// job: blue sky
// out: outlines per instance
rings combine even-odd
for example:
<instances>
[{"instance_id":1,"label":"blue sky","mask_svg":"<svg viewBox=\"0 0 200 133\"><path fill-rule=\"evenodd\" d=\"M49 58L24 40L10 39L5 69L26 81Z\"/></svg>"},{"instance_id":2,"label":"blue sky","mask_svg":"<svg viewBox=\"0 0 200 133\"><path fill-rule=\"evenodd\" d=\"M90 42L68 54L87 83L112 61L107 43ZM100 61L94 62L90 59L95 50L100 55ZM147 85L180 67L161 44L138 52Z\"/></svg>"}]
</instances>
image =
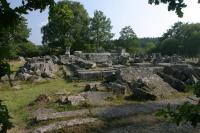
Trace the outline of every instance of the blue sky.
<instances>
[{"instance_id":1,"label":"blue sky","mask_svg":"<svg viewBox=\"0 0 200 133\"><path fill-rule=\"evenodd\" d=\"M156 37L160 36L174 23L178 21L194 23L200 22L200 14L199 16L200 8L200 4L197 4L197 0L186 0L188 7L184 11L184 17L179 19L174 12L167 12L167 6L165 5L153 6L148 4L148 0L75 0L82 3L87 10L90 16L92 17L95 10L102 10L105 14L105 15L111 19L113 28L111 32L115 33L115 38L117 38L121 29L125 26L131 25L138 37ZM28 20L28 25L32 30L31 34L29 38L31 41L37 44L41 44L42 36L40 30L42 26L48 22L48 10L46 10L42 13L37 12L39 11L32 12L28 15L25 16ZM16 3L16 0L10 0L12 1Z\"/></svg>"}]
</instances>

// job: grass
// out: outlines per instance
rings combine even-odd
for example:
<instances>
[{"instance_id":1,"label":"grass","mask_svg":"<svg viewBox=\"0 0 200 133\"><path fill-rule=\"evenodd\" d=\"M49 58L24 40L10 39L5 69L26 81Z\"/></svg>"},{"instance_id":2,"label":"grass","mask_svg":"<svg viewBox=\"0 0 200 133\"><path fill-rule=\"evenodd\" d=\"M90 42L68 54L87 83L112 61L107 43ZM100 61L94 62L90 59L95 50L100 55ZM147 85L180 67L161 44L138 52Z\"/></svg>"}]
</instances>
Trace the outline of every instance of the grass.
<instances>
[{"instance_id":1,"label":"grass","mask_svg":"<svg viewBox=\"0 0 200 133\"><path fill-rule=\"evenodd\" d=\"M25 108L41 94L51 94L60 91L65 90L70 93L73 94L77 93L83 90L83 88L81 87L83 83L69 82L69 83L62 79L60 79L58 78L45 83L39 84L23 84L22 87L23 89L15 91L10 89L6 88L8 90L3 89L3 91L0 91L0 99L3 100L4 100L4 104L6 104L10 113L11 117L12 115L12 120L15 126L15 128L13 129L13 133L14 132L25 129L27 118L29 118L29 114L27 108Z\"/></svg>"},{"instance_id":2,"label":"grass","mask_svg":"<svg viewBox=\"0 0 200 133\"><path fill-rule=\"evenodd\" d=\"M4 104L6 104L10 113L11 117L12 115L12 120L15 126L10 132L13 133L21 133L26 132L27 123L29 123L30 117L31 117L30 112L27 107L27 106L35 100L39 95L44 94L50 94L50 95L56 92L65 90L65 91L70 93L72 94L76 94L80 92L84 89L84 86L89 83L88 82L80 81L82 82L76 81L78 82L67 82L61 78L57 78L43 83L32 84L34 83L22 83L21 85L22 89L20 90L13 90L6 84L0 84L0 100L4 100ZM113 125L113 128L118 125L122 125L123 126L133 122L131 118L131 120L127 118L125 119L115 120L111 120L107 122L107 124L103 126L109 127ZM106 100L110 101L110 106L130 103L134 103L134 101L127 101L122 97L119 97L115 98L109 98ZM46 105L49 107L57 110L58 111L74 110L79 109L84 107L77 106L73 107L74 106L59 106L52 104L54 105ZM15 72L24 64L14 60L9 62L11 66L11 70ZM188 96L193 94L190 92L188 93L178 93L174 95L167 98L168 99L173 99L175 98ZM85 129L85 133L90 131L88 130L91 125L89 126L84 125L81 129L81 126L76 127L82 132L84 132L83 129ZM94 122L94 127L92 128L96 129L97 126L102 127L102 124L97 125L96 126ZM66 129L65 131L70 132L70 130L73 132L74 128L77 128L75 127L71 129ZM142 120L140 116L136 117L140 120ZM30 109L35 109L35 106ZM146 116L143 118L147 118ZM135 116L134 119L135 121Z\"/></svg>"}]
</instances>

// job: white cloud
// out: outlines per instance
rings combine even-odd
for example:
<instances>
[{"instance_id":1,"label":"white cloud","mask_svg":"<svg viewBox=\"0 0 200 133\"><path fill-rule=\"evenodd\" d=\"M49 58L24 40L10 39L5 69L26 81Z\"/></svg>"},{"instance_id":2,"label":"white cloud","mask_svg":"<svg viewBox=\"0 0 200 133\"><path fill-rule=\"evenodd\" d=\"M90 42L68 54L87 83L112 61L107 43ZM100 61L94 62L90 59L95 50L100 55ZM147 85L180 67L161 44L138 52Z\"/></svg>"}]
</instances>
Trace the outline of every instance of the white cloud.
<instances>
[{"instance_id":1,"label":"white cloud","mask_svg":"<svg viewBox=\"0 0 200 133\"><path fill-rule=\"evenodd\" d=\"M41 22L40 21L39 27L41 27L47 24L48 22L48 20L46 20Z\"/></svg>"}]
</instances>

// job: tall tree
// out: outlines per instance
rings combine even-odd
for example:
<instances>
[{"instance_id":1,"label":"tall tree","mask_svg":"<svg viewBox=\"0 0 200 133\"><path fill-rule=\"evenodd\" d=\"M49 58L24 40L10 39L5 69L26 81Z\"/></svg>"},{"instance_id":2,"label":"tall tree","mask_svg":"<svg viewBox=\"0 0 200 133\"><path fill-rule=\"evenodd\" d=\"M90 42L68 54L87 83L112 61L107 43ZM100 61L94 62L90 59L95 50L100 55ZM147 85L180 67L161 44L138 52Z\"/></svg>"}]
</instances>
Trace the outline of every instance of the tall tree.
<instances>
[{"instance_id":1,"label":"tall tree","mask_svg":"<svg viewBox=\"0 0 200 133\"><path fill-rule=\"evenodd\" d=\"M138 38L137 37L135 33L131 27L132 26L126 26L123 28L122 29L120 32L120 38L118 39L123 40L134 39Z\"/></svg>"},{"instance_id":2,"label":"tall tree","mask_svg":"<svg viewBox=\"0 0 200 133\"><path fill-rule=\"evenodd\" d=\"M1 77L7 74L9 75L11 71L10 70L10 65L4 60L8 55L9 57L9 49L5 42L4 37L6 36L8 42L10 42L10 38L9 34L14 32L16 28L15 26L20 22L22 13L23 14L27 14L29 10L30 11L40 9L40 11L43 11L46 7L46 6L55 4L54 3L54 0L22 0L22 2L20 6L12 8L10 4L7 0L1 0L0 3L0 35L1 43L0 52L0 77ZM2 101L0 101L0 132L6 133L8 129L12 128L13 126L9 119L11 119L10 118L6 105L2 105ZM1 42L2 40L4 41L2 42ZM17 39L19 38L14 38Z\"/></svg>"},{"instance_id":3,"label":"tall tree","mask_svg":"<svg viewBox=\"0 0 200 133\"><path fill-rule=\"evenodd\" d=\"M186 56L200 56L199 51L200 53L200 44L199 46L200 40L200 24L198 23L194 24L190 24L186 23L177 22L165 33L162 36L159 41L159 45L157 45L157 50L163 54L167 55L178 54Z\"/></svg>"},{"instance_id":4,"label":"tall tree","mask_svg":"<svg viewBox=\"0 0 200 133\"><path fill-rule=\"evenodd\" d=\"M2 28L0 31L0 54L2 58L11 58L16 57L17 53L17 52L21 52L19 51L17 51L19 45L23 43L27 43L28 42L27 38L28 39L30 32L30 30L27 25L27 20L23 17L22 16L19 20L19 21L15 26L15 27L6 28ZM7 51L6 53L4 52Z\"/></svg>"},{"instance_id":5,"label":"tall tree","mask_svg":"<svg viewBox=\"0 0 200 133\"><path fill-rule=\"evenodd\" d=\"M126 48L127 51L133 53L133 52L137 52L139 49L139 41L135 33L131 27L132 26L125 26L120 32L119 43L119 47Z\"/></svg>"},{"instance_id":6,"label":"tall tree","mask_svg":"<svg viewBox=\"0 0 200 133\"><path fill-rule=\"evenodd\" d=\"M48 24L43 27L42 26L43 40L43 44L47 44L48 46L54 50L59 50L59 54L60 52L62 53L66 46L71 46L74 48L72 49L77 49L81 47L80 44L85 42L83 41L87 39L87 38L89 19L87 11L84 8L79 2L68 1L64 1L58 2L54 7L50 8L48 22Z\"/></svg>"},{"instance_id":7,"label":"tall tree","mask_svg":"<svg viewBox=\"0 0 200 133\"><path fill-rule=\"evenodd\" d=\"M95 17L91 18L90 25L90 37L92 41L96 44L96 51L99 51L100 49L100 45L104 45L104 44L109 42L114 35L111 31L112 28L110 19L106 17L102 11L95 10L97 11L94 12L94 16Z\"/></svg>"}]
</instances>

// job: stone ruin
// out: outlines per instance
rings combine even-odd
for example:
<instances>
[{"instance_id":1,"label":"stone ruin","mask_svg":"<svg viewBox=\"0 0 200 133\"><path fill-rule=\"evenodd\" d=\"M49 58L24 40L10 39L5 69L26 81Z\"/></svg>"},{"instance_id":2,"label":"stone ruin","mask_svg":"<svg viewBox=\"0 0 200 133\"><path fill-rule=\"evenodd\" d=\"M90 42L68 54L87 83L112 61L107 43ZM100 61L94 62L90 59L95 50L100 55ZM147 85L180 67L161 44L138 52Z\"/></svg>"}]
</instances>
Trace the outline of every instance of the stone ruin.
<instances>
[{"instance_id":1,"label":"stone ruin","mask_svg":"<svg viewBox=\"0 0 200 133\"><path fill-rule=\"evenodd\" d=\"M200 67L192 67L186 62L185 58L177 55L169 56L163 56L159 53L155 53L151 55L137 54L132 55L123 50L119 52L107 53L82 53L82 51L75 51L73 55L70 55L70 49L66 48L65 55L55 56L48 56L28 58L25 59L26 63L20 69L16 74L14 79L17 80L34 81L39 79L54 78L58 73L62 72L65 78L72 80L103 80L102 84L109 90L121 95L126 95L127 92L131 92L135 98L149 99L153 99L166 97L172 95L178 91L184 91L186 85L191 85L197 82L200 78Z\"/></svg>"}]
</instances>

